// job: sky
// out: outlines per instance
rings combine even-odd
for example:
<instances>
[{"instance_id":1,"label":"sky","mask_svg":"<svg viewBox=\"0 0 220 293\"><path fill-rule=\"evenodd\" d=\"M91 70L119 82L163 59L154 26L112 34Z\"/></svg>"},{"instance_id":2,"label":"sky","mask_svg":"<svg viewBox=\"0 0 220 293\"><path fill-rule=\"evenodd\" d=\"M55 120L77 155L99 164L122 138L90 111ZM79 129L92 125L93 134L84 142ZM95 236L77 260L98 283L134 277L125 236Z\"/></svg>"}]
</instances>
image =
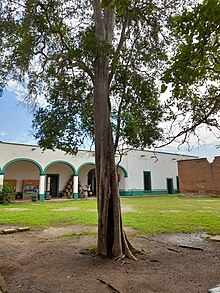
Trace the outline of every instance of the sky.
<instances>
[{"instance_id":1,"label":"sky","mask_svg":"<svg viewBox=\"0 0 220 293\"><path fill-rule=\"evenodd\" d=\"M22 97L24 97L24 92L15 84L10 84L7 88L4 93L0 98L0 141L8 142L12 142L16 143L37 145L37 142L34 138L32 134L32 129L31 127L33 115L30 108L24 106L21 102ZM190 146L190 150L185 146L178 149L176 144L160 150L164 151L189 155L194 155L199 157L206 158L211 162L215 156L220 156L220 148L215 146L220 145L220 141L211 133L204 128L201 131L201 138L205 141L199 145L196 140L192 140Z\"/></svg>"}]
</instances>

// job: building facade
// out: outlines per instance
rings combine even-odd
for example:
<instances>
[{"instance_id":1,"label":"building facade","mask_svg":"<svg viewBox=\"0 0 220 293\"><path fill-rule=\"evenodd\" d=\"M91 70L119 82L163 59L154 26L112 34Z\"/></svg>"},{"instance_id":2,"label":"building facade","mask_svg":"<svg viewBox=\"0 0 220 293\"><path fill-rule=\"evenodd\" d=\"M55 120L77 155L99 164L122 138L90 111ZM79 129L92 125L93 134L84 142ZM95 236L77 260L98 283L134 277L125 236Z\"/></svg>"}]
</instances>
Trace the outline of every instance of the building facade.
<instances>
[{"instance_id":1,"label":"building facade","mask_svg":"<svg viewBox=\"0 0 220 293\"><path fill-rule=\"evenodd\" d=\"M95 160L95 156L94 151L79 150L76 155L71 155L59 150L47 150L43 151L40 147L33 145L29 145L0 142L0 186L4 182L13 185L16 192L16 199L30 199L33 194L37 194L41 202L46 196L55 197L71 197L78 199L82 192L87 193L89 197L96 195ZM115 159L118 178L120 195L125 196L177 193L179 189L177 161L191 159L195 157L169 153L137 150L126 150L121 158L117 153Z\"/></svg>"}]
</instances>

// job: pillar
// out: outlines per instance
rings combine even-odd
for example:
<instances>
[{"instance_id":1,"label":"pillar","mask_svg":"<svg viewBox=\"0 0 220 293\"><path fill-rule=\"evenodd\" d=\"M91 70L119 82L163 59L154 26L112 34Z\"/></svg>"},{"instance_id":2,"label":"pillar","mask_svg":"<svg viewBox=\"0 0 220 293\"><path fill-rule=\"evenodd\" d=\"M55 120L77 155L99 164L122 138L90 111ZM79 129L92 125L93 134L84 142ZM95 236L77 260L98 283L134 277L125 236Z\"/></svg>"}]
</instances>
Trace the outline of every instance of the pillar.
<instances>
[{"instance_id":1,"label":"pillar","mask_svg":"<svg viewBox=\"0 0 220 293\"><path fill-rule=\"evenodd\" d=\"M125 182L125 191L128 191L128 177L126 177L124 178Z\"/></svg>"},{"instance_id":2,"label":"pillar","mask_svg":"<svg viewBox=\"0 0 220 293\"><path fill-rule=\"evenodd\" d=\"M73 187L74 191L73 189L74 195L74 200L78 200L78 175L74 175L74 189Z\"/></svg>"},{"instance_id":3,"label":"pillar","mask_svg":"<svg viewBox=\"0 0 220 293\"><path fill-rule=\"evenodd\" d=\"M0 174L0 189L1 189L3 185L4 175L5 174Z\"/></svg>"},{"instance_id":4,"label":"pillar","mask_svg":"<svg viewBox=\"0 0 220 293\"><path fill-rule=\"evenodd\" d=\"M39 196L40 202L44 202L45 196L45 174L41 175L40 175L39 190Z\"/></svg>"}]
</instances>

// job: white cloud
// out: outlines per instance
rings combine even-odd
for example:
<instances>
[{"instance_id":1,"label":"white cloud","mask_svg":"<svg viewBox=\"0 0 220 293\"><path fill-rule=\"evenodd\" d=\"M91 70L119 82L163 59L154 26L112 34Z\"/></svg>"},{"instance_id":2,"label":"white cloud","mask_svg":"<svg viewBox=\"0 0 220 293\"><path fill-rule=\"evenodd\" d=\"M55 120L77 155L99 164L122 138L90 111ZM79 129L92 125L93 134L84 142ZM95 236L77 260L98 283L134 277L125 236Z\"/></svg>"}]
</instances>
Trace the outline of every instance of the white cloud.
<instances>
[{"instance_id":1,"label":"white cloud","mask_svg":"<svg viewBox=\"0 0 220 293\"><path fill-rule=\"evenodd\" d=\"M14 80L10 80L8 83L7 88L8 91L13 92L16 96L15 98L20 102L28 105L28 102L25 101L25 97L27 96L28 92L28 90L21 84ZM42 95L40 95L37 100L37 103L39 107L45 107L47 104L45 97Z\"/></svg>"},{"instance_id":2,"label":"white cloud","mask_svg":"<svg viewBox=\"0 0 220 293\"><path fill-rule=\"evenodd\" d=\"M35 139L33 137L30 132L21 132L20 131L19 136L15 137L13 141L15 143L28 144L32 145L36 145L37 143Z\"/></svg>"},{"instance_id":3,"label":"white cloud","mask_svg":"<svg viewBox=\"0 0 220 293\"><path fill-rule=\"evenodd\" d=\"M4 131L0 131L0 137L5 137L7 134L8 133Z\"/></svg>"},{"instance_id":4,"label":"white cloud","mask_svg":"<svg viewBox=\"0 0 220 293\"><path fill-rule=\"evenodd\" d=\"M16 81L12 80L11 79L8 83L7 90L16 94L16 99L21 102L21 100L22 102L27 94L27 89Z\"/></svg>"}]
</instances>

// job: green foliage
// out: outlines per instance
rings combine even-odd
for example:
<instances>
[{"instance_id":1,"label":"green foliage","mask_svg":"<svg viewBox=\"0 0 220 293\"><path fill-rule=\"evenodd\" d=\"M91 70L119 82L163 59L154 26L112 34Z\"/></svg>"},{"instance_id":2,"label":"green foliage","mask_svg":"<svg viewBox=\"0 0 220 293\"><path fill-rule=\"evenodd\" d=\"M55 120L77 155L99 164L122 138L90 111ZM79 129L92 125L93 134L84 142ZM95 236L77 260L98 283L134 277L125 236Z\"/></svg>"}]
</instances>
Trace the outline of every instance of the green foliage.
<instances>
[{"instance_id":1,"label":"green foliage","mask_svg":"<svg viewBox=\"0 0 220 293\"><path fill-rule=\"evenodd\" d=\"M1 187L0 185L0 204L4 204L5 205L10 203L11 202L11 198L15 195L14 188L13 186L6 184L5 184Z\"/></svg>"},{"instance_id":2,"label":"green foliage","mask_svg":"<svg viewBox=\"0 0 220 293\"><path fill-rule=\"evenodd\" d=\"M44 148L58 148L73 154L84 143L85 139L94 140L93 99L95 64L98 56L103 55L108 57L109 79L109 104L116 147L119 142L126 143L133 147L144 147L152 145L155 141L161 139L161 130L159 125L162 120L163 109L159 102L159 94L157 82L165 68L168 59L167 50L170 44L170 18L182 9L182 0L155 0L147 2L138 0L116 0L112 1L106 0L100 1L103 19L109 12L114 10L115 24L113 31L113 40L108 42L106 37L101 42L96 35L94 20L94 3L86 0L82 1L53 0L47 1L22 0L16 2L6 0L0 7L0 46L2 53L0 57L0 90L6 85L8 79L14 79L23 83L28 92L27 97L29 102L35 103L39 97L44 97L47 105L36 109L33 123L33 127L40 146ZM165 85L161 88L165 92Z\"/></svg>"},{"instance_id":3,"label":"green foliage","mask_svg":"<svg viewBox=\"0 0 220 293\"><path fill-rule=\"evenodd\" d=\"M220 2L217 0L206 0L199 4L189 11L185 10L183 14L175 19L174 26L178 40L178 45L176 53L173 57L172 61L172 65L165 75L164 78L165 83L172 83L173 94L170 103L178 109L177 114L187 115L188 119L188 123L185 127L185 131L194 131L196 127L202 124L219 128L219 120L217 116L219 112L220 108L219 73L220 75L220 41L219 37L220 33ZM163 90L165 89L165 85L163 85Z\"/></svg>"}]
</instances>

